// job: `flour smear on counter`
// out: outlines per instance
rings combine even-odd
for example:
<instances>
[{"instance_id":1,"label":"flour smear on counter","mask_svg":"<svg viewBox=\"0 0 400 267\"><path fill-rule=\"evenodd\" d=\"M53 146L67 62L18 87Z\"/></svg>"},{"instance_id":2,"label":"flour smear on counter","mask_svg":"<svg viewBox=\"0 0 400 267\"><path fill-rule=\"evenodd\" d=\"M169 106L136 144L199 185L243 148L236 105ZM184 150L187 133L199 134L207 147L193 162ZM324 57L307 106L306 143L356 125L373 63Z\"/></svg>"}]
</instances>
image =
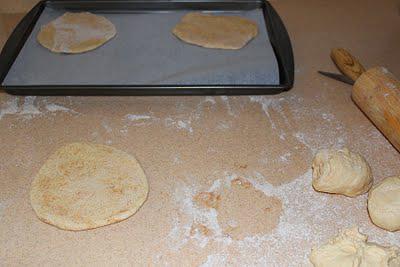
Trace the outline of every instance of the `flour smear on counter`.
<instances>
[{"instance_id":1,"label":"flour smear on counter","mask_svg":"<svg viewBox=\"0 0 400 267\"><path fill-rule=\"evenodd\" d=\"M305 266L310 265L308 257L312 247L325 242L327 238L336 234L341 229L359 225L362 232L367 233L372 241L380 243L390 243L394 245L400 245L399 234L382 231L370 223L365 209L366 201L366 195L356 198L348 198L318 193L313 190L311 184L311 169L290 183L279 186L274 186L266 182L265 177L256 171L253 176L243 177L248 181L258 190L262 191L265 195L278 197L283 202L283 212L280 217L278 226L270 233L263 235L248 236L240 240L235 240L223 233L218 220L218 211L214 209L204 209L199 207L193 202L193 198L200 189L192 185L182 183L178 184L174 195L176 204L179 209L178 215L172 222L172 227L168 235L163 241L179 263L179 252L186 246L191 246L206 251L208 246L212 247L211 253L205 256L205 260L201 266L240 265L244 263L248 266ZM239 176L233 173L225 172L220 175L220 178L210 177L216 179L207 191L212 193ZM198 223L205 225L212 234L198 232L192 233L191 228ZM362 218L352 217L353 208L366 213ZM162 255L157 255L157 263L164 264Z\"/></svg>"},{"instance_id":2,"label":"flour smear on counter","mask_svg":"<svg viewBox=\"0 0 400 267\"><path fill-rule=\"evenodd\" d=\"M172 176L167 180L175 183L167 193L171 199L170 209L175 212L169 217L165 235L161 237L159 243L160 249L156 249L152 259L156 265L177 265L186 251L189 258L192 251L202 255L196 259L196 264L204 266L238 265L265 266L309 266L308 256L312 246L322 244L341 229L356 225L374 241L384 244L400 245L398 234L381 231L370 223L366 209L366 195L354 199L318 193L313 190L311 184L310 158L318 149L326 147L338 147L354 144L367 159L376 146L386 148L390 145L374 127L368 125L353 127L342 122L340 113L329 103L323 106L310 105L294 92L289 92L283 96L232 96L177 98L166 99L165 106L161 106L162 98L146 99L143 104L139 98L124 98L121 110L113 110L108 99L102 99L95 105L89 106L93 98L77 98L53 100L49 97L25 97L5 96L0 106L0 117L4 122L13 117L24 120L33 118L66 114L82 116L70 122L72 126L88 118L95 127L88 126L90 134L86 138L110 144L130 144L138 140L162 140L158 133L167 134L169 142L161 156L153 155L149 163L168 161L167 169L162 165L150 168L151 175L162 180L165 173ZM194 196L204 190L211 192L219 189L238 177L244 178L265 195L275 197L282 202L282 211L277 225L270 232L252 235L239 239L234 239L225 234L216 209L201 209L193 201ZM208 157L202 161L191 155L192 151L199 151ZM153 152L151 146L148 151L137 153L144 159ZM239 162L228 162L237 155ZM178 143L183 145L176 148L168 146ZM225 146L218 145L223 140L228 140ZM206 172L214 174L204 177L199 177ZM282 182L271 179L273 175L277 176ZM208 166L215 160L219 162L212 167ZM233 220L227 224L235 225L237 221ZM150 139L146 136L147 132L152 135ZM256 138L246 139L254 134ZM261 146L256 146L261 138ZM218 163L230 165L222 167ZM359 138L351 139L354 134ZM208 231L200 225L207 226Z\"/></svg>"},{"instance_id":3,"label":"flour smear on counter","mask_svg":"<svg viewBox=\"0 0 400 267\"><path fill-rule=\"evenodd\" d=\"M0 120L8 115L15 115L23 117L25 119L31 119L36 116L40 116L47 113L60 112L65 112L73 114L78 114L77 112L71 109L66 107L59 104L52 103L48 103L48 99L43 97L39 98L35 96L28 96L24 97L14 96L9 96L5 102L1 103L0 110Z\"/></svg>"}]
</instances>

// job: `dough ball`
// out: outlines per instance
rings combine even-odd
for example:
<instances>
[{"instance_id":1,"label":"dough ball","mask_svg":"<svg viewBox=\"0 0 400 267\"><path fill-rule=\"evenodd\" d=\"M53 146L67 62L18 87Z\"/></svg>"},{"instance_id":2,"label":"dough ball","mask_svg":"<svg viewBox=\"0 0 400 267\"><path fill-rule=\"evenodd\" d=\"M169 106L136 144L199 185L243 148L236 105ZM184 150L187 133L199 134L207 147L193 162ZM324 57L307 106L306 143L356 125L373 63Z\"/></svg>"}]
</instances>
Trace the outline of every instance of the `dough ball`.
<instances>
[{"instance_id":1,"label":"dough ball","mask_svg":"<svg viewBox=\"0 0 400 267\"><path fill-rule=\"evenodd\" d=\"M258 34L258 28L256 23L246 18L237 16L220 16L196 12L192 12L185 15L172 31L173 34L185 42L196 45L208 48L233 49L239 49L243 47Z\"/></svg>"},{"instance_id":2,"label":"dough ball","mask_svg":"<svg viewBox=\"0 0 400 267\"><path fill-rule=\"evenodd\" d=\"M133 215L146 200L148 192L148 185L146 177L141 167L134 157L120 150L108 146L83 143L73 143L64 146L51 155L41 168L32 183L30 194L31 204L39 219L56 227L67 230L82 230L91 229L121 221Z\"/></svg>"},{"instance_id":3,"label":"dough ball","mask_svg":"<svg viewBox=\"0 0 400 267\"><path fill-rule=\"evenodd\" d=\"M87 12L74 13L66 12L66 13L41 28L37 38L39 43L46 48L53 52L60 53L80 53L92 50L102 45L115 36L116 30L113 24L104 17Z\"/></svg>"},{"instance_id":4,"label":"dough ball","mask_svg":"<svg viewBox=\"0 0 400 267\"><path fill-rule=\"evenodd\" d=\"M373 180L370 167L364 158L358 154L350 151L346 148L338 150L332 149L324 149L319 151L314 158L312 166L313 172L313 177L312 184L315 190L322 192L340 194L351 197L357 196L367 192L371 187Z\"/></svg>"},{"instance_id":5,"label":"dough ball","mask_svg":"<svg viewBox=\"0 0 400 267\"><path fill-rule=\"evenodd\" d=\"M395 177L389 177L374 186L369 193L368 200L368 211L371 219L374 224L386 230L391 231L396 231L400 230L400 176Z\"/></svg>"},{"instance_id":6,"label":"dough ball","mask_svg":"<svg viewBox=\"0 0 400 267\"><path fill-rule=\"evenodd\" d=\"M396 267L400 266L400 249L397 247L386 247L373 243L367 242L367 236L360 233L356 227L352 229L344 230L340 234L329 241L325 244L318 248L313 248L310 257L311 263L316 267Z\"/></svg>"}]
</instances>

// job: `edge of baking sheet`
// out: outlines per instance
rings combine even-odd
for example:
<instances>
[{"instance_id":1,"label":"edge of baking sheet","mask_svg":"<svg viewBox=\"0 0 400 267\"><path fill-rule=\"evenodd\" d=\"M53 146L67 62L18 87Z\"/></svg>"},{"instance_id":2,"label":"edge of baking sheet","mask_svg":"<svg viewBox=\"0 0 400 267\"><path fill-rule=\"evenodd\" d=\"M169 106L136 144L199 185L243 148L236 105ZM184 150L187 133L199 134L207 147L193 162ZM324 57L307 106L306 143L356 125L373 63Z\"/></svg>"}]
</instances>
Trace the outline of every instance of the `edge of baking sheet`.
<instances>
[{"instance_id":1,"label":"edge of baking sheet","mask_svg":"<svg viewBox=\"0 0 400 267\"><path fill-rule=\"evenodd\" d=\"M213 1L190 1L186 0L162 1L140 1L130 0L120 1L88 0L78 1L46 0L38 3L19 23L7 41L0 55L0 88L4 89L7 93L21 95L243 95L266 94L275 94L292 89L294 81L294 63L292 47L289 36L281 19L274 9L268 2L261 0L229 1L225 0ZM61 7L73 10L82 10L89 9L113 11L128 9L132 11L163 11L180 9L205 10L246 10L256 8L262 8L269 37L278 63L280 78L280 85L268 85L264 84L256 85L203 85L199 84L193 85L89 85L62 85L6 86L2 84L7 74L35 25L39 17L46 6L55 7Z\"/></svg>"}]
</instances>

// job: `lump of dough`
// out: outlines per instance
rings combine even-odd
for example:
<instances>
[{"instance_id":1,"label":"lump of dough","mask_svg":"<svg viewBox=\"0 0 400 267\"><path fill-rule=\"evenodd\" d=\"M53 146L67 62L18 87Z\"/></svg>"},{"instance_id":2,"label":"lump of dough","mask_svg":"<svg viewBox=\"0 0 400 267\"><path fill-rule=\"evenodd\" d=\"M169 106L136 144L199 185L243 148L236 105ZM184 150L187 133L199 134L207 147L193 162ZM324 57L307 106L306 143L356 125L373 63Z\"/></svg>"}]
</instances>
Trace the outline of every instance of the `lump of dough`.
<instances>
[{"instance_id":1,"label":"lump of dough","mask_svg":"<svg viewBox=\"0 0 400 267\"><path fill-rule=\"evenodd\" d=\"M246 18L237 16L219 16L197 12L193 12L185 15L172 31L173 34L185 42L196 45L208 48L231 49L239 49L243 47L258 34L258 28L256 23Z\"/></svg>"},{"instance_id":2,"label":"lump of dough","mask_svg":"<svg viewBox=\"0 0 400 267\"><path fill-rule=\"evenodd\" d=\"M352 197L366 193L371 187L373 180L370 167L364 158L358 154L350 151L346 148L337 150L331 149L320 150L316 155L312 163L313 175L312 184L315 190L323 192L339 194Z\"/></svg>"},{"instance_id":3,"label":"lump of dough","mask_svg":"<svg viewBox=\"0 0 400 267\"><path fill-rule=\"evenodd\" d=\"M135 158L127 153L109 146L85 143L73 143L64 146L51 155L41 168L32 183L30 194L31 204L39 219L61 229L77 231L91 229L121 221L133 215L140 208L147 198L148 190L147 179L143 170Z\"/></svg>"},{"instance_id":4,"label":"lump of dough","mask_svg":"<svg viewBox=\"0 0 400 267\"><path fill-rule=\"evenodd\" d=\"M39 43L46 48L53 52L60 53L80 53L92 50L102 45L115 36L116 32L115 26L108 20L105 17L86 12L75 13L67 12L66 13L41 28L37 38Z\"/></svg>"},{"instance_id":5,"label":"lump of dough","mask_svg":"<svg viewBox=\"0 0 400 267\"><path fill-rule=\"evenodd\" d=\"M339 235L318 248L313 248L310 257L311 263L316 267L396 267L400 266L400 249L397 247L386 247L373 243L367 241L367 236L360 233L356 227L352 229L344 230Z\"/></svg>"},{"instance_id":6,"label":"lump of dough","mask_svg":"<svg viewBox=\"0 0 400 267\"><path fill-rule=\"evenodd\" d=\"M370 217L373 223L378 226L386 230L392 231L396 231L400 230L400 176L395 177L389 177L374 186L369 193L368 198L368 209Z\"/></svg>"}]
</instances>

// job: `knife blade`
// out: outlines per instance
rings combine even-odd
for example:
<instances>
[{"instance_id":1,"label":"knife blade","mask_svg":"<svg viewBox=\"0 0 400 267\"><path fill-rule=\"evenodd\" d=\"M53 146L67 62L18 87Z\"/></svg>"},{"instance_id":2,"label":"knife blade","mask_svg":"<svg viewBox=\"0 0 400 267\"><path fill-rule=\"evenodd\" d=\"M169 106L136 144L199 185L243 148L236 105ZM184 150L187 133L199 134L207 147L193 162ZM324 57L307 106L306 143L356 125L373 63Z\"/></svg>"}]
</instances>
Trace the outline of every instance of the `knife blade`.
<instances>
[{"instance_id":1,"label":"knife blade","mask_svg":"<svg viewBox=\"0 0 400 267\"><path fill-rule=\"evenodd\" d=\"M345 83L350 85L354 85L354 81L346 76L341 74L332 73L323 71L319 71L317 72L323 75L331 78Z\"/></svg>"}]
</instances>

